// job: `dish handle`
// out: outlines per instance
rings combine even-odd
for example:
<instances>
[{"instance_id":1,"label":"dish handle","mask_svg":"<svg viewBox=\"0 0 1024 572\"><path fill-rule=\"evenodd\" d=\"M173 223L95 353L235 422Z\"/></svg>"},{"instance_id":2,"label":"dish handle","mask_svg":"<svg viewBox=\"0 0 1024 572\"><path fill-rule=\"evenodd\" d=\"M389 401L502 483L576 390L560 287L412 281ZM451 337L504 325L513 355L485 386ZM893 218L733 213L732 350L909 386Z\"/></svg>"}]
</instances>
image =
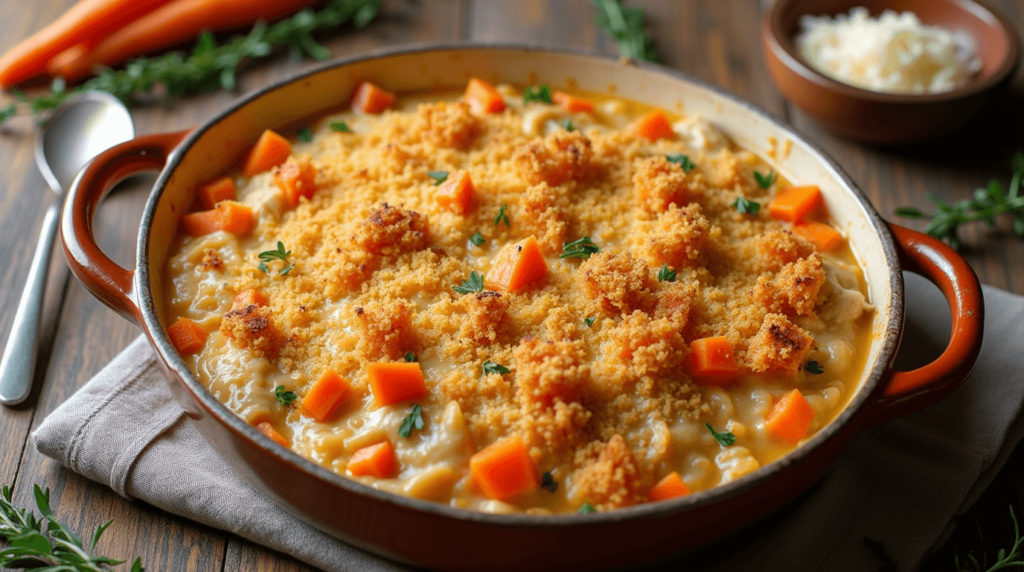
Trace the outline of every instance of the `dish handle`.
<instances>
[{"instance_id":1,"label":"dish handle","mask_svg":"<svg viewBox=\"0 0 1024 572\"><path fill-rule=\"evenodd\" d=\"M100 202L113 187L125 178L142 171L163 169L169 155L187 134L186 130L177 132L142 136L113 147L94 158L76 178L64 203L60 227L62 244L70 268L75 275L99 300L122 316L137 325L141 323L141 315L134 287L134 272L121 267L104 254L95 241L92 226L94 215Z\"/></svg>"},{"instance_id":2,"label":"dish handle","mask_svg":"<svg viewBox=\"0 0 1024 572\"><path fill-rule=\"evenodd\" d=\"M955 391L970 374L977 360L982 345L984 317L984 303L979 280L967 261L942 241L922 233L889 223L889 227L895 239L902 269L920 274L938 286L950 306L952 321L950 341L943 353L933 361L912 371L889 369L871 406L871 415L866 416L868 423L873 425L905 415L936 403Z\"/></svg>"}]
</instances>

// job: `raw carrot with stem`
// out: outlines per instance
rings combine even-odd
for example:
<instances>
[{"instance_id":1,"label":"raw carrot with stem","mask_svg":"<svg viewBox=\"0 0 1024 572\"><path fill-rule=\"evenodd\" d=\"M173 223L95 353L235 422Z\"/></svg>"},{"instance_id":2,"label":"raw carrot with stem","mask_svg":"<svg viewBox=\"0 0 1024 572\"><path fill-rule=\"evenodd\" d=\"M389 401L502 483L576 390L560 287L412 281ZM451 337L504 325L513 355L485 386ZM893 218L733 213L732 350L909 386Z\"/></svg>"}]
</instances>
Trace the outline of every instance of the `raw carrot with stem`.
<instances>
[{"instance_id":1,"label":"raw carrot with stem","mask_svg":"<svg viewBox=\"0 0 1024 572\"><path fill-rule=\"evenodd\" d=\"M181 317L167 329L167 334L176 350L182 355L187 355L195 353L202 349L207 337L207 332L197 324L188 318Z\"/></svg>"},{"instance_id":2,"label":"raw carrot with stem","mask_svg":"<svg viewBox=\"0 0 1024 572\"><path fill-rule=\"evenodd\" d=\"M418 362L380 362L367 364L367 371L368 381L372 391L376 405L381 406L412 400L427 395L428 391L425 385L423 373Z\"/></svg>"},{"instance_id":3,"label":"raw carrot with stem","mask_svg":"<svg viewBox=\"0 0 1024 572\"><path fill-rule=\"evenodd\" d=\"M505 291L512 293L517 293L524 290L531 285L545 278L548 272L548 266L536 237L532 235L515 244L506 245L498 254L484 281L485 287L490 290Z\"/></svg>"},{"instance_id":4,"label":"raw carrot with stem","mask_svg":"<svg viewBox=\"0 0 1024 572\"><path fill-rule=\"evenodd\" d=\"M800 223L820 204L820 190L815 184L805 186L791 186L779 192L771 202L769 206L769 213L772 218L793 223Z\"/></svg>"},{"instance_id":5,"label":"raw carrot with stem","mask_svg":"<svg viewBox=\"0 0 1024 572\"><path fill-rule=\"evenodd\" d=\"M688 495L690 492L687 486L677 472L673 471L662 479L653 487L648 491L648 499L651 501L659 501Z\"/></svg>"},{"instance_id":6,"label":"raw carrot with stem","mask_svg":"<svg viewBox=\"0 0 1024 572\"><path fill-rule=\"evenodd\" d=\"M236 187L232 177L221 177L216 179L206 182L199 186L197 192L200 202L205 209L211 209L215 208L216 204L224 200L234 200L236 197Z\"/></svg>"},{"instance_id":7,"label":"raw carrot with stem","mask_svg":"<svg viewBox=\"0 0 1024 572\"><path fill-rule=\"evenodd\" d=\"M247 156L242 167L243 175L250 178L262 172L268 171L286 161L290 155L292 150L290 142L279 134L267 128L262 134Z\"/></svg>"},{"instance_id":8,"label":"raw carrot with stem","mask_svg":"<svg viewBox=\"0 0 1024 572\"><path fill-rule=\"evenodd\" d=\"M75 46L91 47L132 22L165 4L170 0L81 0L50 25L15 46L0 58L0 87L6 88L45 73L48 62L59 53Z\"/></svg>"},{"instance_id":9,"label":"raw carrot with stem","mask_svg":"<svg viewBox=\"0 0 1024 572\"><path fill-rule=\"evenodd\" d=\"M470 469L473 482L488 498L499 500L508 500L524 492L538 487L539 483L535 466L524 443L517 434L494 443L473 455L470 460Z\"/></svg>"},{"instance_id":10,"label":"raw carrot with stem","mask_svg":"<svg viewBox=\"0 0 1024 572\"><path fill-rule=\"evenodd\" d=\"M769 414L766 422L766 426L770 434L779 439L794 445L804 438L815 416L815 410L806 400L798 389L794 389L779 400Z\"/></svg>"},{"instance_id":11,"label":"raw carrot with stem","mask_svg":"<svg viewBox=\"0 0 1024 572\"><path fill-rule=\"evenodd\" d=\"M719 386L728 383L736 376L738 369L733 347L727 338L723 336L718 336L695 340L690 344L691 352L691 372L697 385Z\"/></svg>"},{"instance_id":12,"label":"raw carrot with stem","mask_svg":"<svg viewBox=\"0 0 1024 572\"><path fill-rule=\"evenodd\" d=\"M313 3L313 0L172 0L123 26L88 50L78 50L55 56L48 67L51 74L61 76L70 81L75 81L89 75L98 65L114 65L134 56L170 47L185 41L193 40L204 31L218 31L250 24L258 20L274 20L288 15Z\"/></svg>"},{"instance_id":13,"label":"raw carrot with stem","mask_svg":"<svg viewBox=\"0 0 1024 572\"><path fill-rule=\"evenodd\" d=\"M385 440L377 444L361 448L354 453L347 466L349 472L354 476L372 476L378 478L387 478L393 474L398 464L393 448L389 441Z\"/></svg>"},{"instance_id":14,"label":"raw carrot with stem","mask_svg":"<svg viewBox=\"0 0 1024 572\"><path fill-rule=\"evenodd\" d=\"M302 399L300 409L303 414L321 423L329 420L332 414L346 399L351 393L349 382L332 370L327 370Z\"/></svg>"}]
</instances>

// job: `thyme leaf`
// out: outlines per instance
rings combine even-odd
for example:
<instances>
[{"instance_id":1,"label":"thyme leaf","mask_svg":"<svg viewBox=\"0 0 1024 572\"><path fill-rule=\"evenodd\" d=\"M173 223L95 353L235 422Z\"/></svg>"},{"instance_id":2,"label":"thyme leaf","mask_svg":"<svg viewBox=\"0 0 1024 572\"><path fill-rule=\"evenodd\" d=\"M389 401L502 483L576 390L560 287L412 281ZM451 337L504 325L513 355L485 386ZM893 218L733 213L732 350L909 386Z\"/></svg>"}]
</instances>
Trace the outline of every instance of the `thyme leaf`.
<instances>
[{"instance_id":1,"label":"thyme leaf","mask_svg":"<svg viewBox=\"0 0 1024 572\"><path fill-rule=\"evenodd\" d=\"M483 279L481 275L475 271L471 271L470 276L458 286L453 286L454 291L461 294L466 294L476 292L481 292L483 289Z\"/></svg>"},{"instance_id":2,"label":"thyme leaf","mask_svg":"<svg viewBox=\"0 0 1024 572\"><path fill-rule=\"evenodd\" d=\"M735 444L736 437L730 432L717 432L709 423L705 423L705 426L722 447L727 447Z\"/></svg>"}]
</instances>

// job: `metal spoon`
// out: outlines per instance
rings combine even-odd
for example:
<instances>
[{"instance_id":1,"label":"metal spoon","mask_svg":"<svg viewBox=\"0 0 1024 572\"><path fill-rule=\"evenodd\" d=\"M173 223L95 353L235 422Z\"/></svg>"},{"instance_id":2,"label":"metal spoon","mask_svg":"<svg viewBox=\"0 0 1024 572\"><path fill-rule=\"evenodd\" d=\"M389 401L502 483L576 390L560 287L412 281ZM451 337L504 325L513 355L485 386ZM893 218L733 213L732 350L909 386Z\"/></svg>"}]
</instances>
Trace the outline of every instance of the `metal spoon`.
<instances>
[{"instance_id":1,"label":"metal spoon","mask_svg":"<svg viewBox=\"0 0 1024 572\"><path fill-rule=\"evenodd\" d=\"M27 276L26 285L18 306L0 365L0 403L11 405L20 403L28 397L34 376L39 329L50 259L57 230L64 192L84 166L94 157L107 149L134 137L134 127L130 113L119 100L108 94L100 92L89 92L71 97L58 107L44 125L36 141L35 155L38 168L57 197L46 210L41 231Z\"/></svg>"}]
</instances>

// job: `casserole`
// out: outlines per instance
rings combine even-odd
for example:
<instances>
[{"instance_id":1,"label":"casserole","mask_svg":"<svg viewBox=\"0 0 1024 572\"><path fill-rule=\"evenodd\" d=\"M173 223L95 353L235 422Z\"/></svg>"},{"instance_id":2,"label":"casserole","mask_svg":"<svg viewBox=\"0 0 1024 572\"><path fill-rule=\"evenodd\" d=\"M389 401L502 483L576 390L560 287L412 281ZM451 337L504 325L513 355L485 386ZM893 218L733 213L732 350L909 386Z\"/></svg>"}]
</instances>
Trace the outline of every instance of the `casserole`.
<instances>
[{"instance_id":1,"label":"casserole","mask_svg":"<svg viewBox=\"0 0 1024 572\"><path fill-rule=\"evenodd\" d=\"M102 154L78 177L65 208L61 235L72 270L103 302L142 327L155 348L174 394L214 449L250 484L305 520L357 546L400 561L439 569L556 569L622 566L701 545L773 511L810 486L862 428L928 405L953 391L969 373L981 345L982 305L979 283L966 262L942 243L909 230L887 226L838 167L808 143L753 107L676 73L646 64L626 65L596 56L514 47L446 47L406 49L332 63L251 94L195 131L142 137ZM770 157L789 181L818 183L836 223L847 235L865 270L874 311L868 364L845 411L794 453L726 485L675 500L627 508L605 514L544 516L480 514L380 492L332 473L276 445L223 406L191 374L164 333L162 275L180 215L190 206L195 186L219 173L264 129L297 124L345 104L357 81L370 80L403 92L462 86L469 76L516 84L545 83L619 95L677 112L702 115L728 133L742 147ZM920 271L938 284L952 305L954 319L951 346L936 361L910 373L890 369L903 327L902 268ZM136 171L163 168L142 218L135 271L121 269L102 254L91 238L91 216L102 197L118 180ZM521 548L513 554L501 549L511 544Z\"/></svg>"}]
</instances>

